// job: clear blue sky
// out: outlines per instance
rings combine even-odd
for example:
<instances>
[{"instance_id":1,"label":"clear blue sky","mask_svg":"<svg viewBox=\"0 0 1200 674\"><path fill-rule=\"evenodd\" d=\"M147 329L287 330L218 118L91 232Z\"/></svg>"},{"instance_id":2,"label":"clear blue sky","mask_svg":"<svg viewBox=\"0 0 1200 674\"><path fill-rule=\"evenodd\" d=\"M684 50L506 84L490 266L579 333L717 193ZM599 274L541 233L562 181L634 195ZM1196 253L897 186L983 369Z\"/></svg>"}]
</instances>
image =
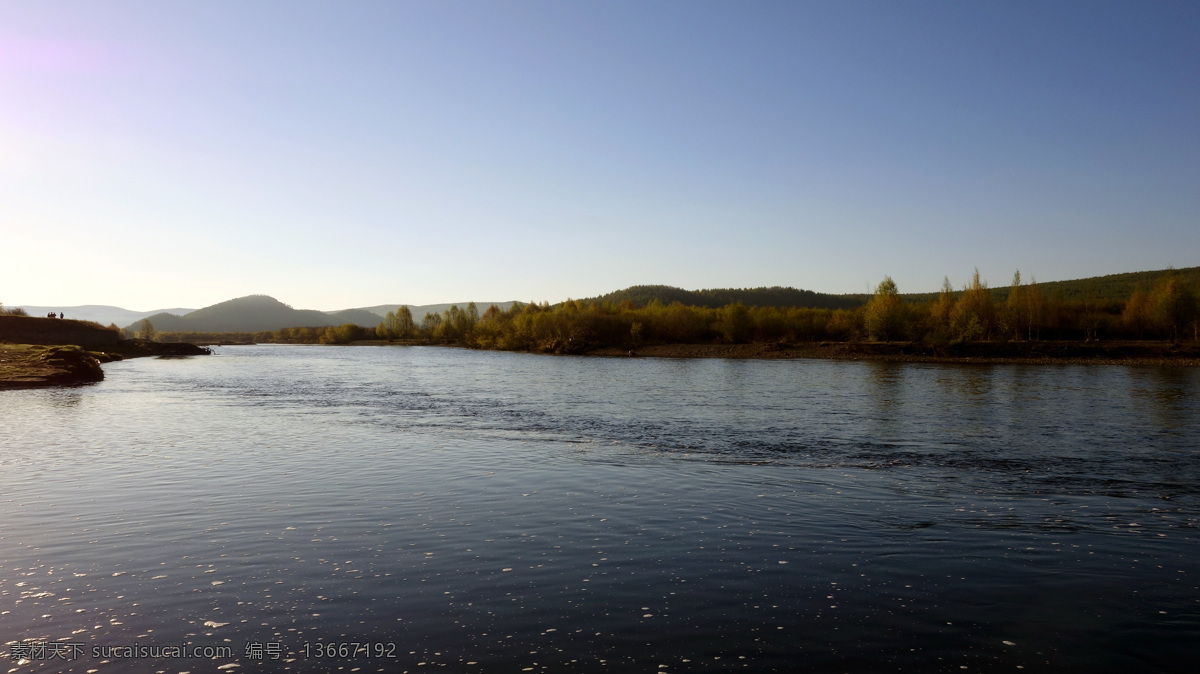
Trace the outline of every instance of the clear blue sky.
<instances>
[{"instance_id":1,"label":"clear blue sky","mask_svg":"<svg viewBox=\"0 0 1200 674\"><path fill-rule=\"evenodd\" d=\"M1200 2L854 2L705 2L32 2L0 0L0 300L9 305L111 304L138 310L207 304L261 292L301 308L334 309L377 304L509 299L561 301L648 282L696 288L786 285L827 292L862 292L890 274L903 292L936 291L945 275L961 287L976 266L991 286L1008 284L1014 269L1043 281L1200 264Z\"/></svg>"}]
</instances>

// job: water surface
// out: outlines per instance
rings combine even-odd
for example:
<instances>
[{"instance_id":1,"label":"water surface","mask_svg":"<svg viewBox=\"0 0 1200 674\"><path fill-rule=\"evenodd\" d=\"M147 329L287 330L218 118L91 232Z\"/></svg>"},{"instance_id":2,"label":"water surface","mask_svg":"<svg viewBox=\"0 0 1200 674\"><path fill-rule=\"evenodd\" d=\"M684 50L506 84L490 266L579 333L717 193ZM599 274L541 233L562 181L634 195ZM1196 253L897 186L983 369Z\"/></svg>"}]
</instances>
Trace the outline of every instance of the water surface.
<instances>
[{"instance_id":1,"label":"water surface","mask_svg":"<svg viewBox=\"0 0 1200 674\"><path fill-rule=\"evenodd\" d=\"M1200 651L1200 499L1200 374L1191 369L1102 366L967 366L854 362L566 358L434 348L222 347L214 357L134 360L106 365L106 381L82 388L0 392L0 466L6 477L0 500L0 638L11 645L58 641L84 645L75 659L10 661L17 671L233 671L423 671L772 671L991 671L995 670L1190 671ZM230 648L232 655L208 659L93 657L93 649L136 645ZM371 645L352 656L325 649L346 642Z\"/></svg>"}]
</instances>

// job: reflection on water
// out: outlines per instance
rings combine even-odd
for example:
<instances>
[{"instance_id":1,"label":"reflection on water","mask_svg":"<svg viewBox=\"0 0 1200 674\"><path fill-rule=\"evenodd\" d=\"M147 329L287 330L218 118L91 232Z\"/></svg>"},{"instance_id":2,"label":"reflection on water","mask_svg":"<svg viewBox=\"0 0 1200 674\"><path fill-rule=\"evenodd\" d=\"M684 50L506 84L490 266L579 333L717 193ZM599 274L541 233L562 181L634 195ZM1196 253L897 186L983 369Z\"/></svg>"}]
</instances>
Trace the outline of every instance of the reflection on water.
<instances>
[{"instance_id":1,"label":"reflection on water","mask_svg":"<svg viewBox=\"0 0 1200 674\"><path fill-rule=\"evenodd\" d=\"M14 661L15 671L204 671L231 664L257 668L252 644L278 644L281 669L538 671L966 670L1190 671L1200 639L1197 539L1200 415L1196 370L1108 367L953 366L884 363L561 358L429 348L230 347L209 358L109 363L106 382L87 388L0 393L0 468L8 478L0 499L0 622L11 645L61 640L92 646L151 645L232 646L216 663L82 657L70 662ZM393 644L393 659L315 654L326 643Z\"/></svg>"},{"instance_id":2,"label":"reflection on water","mask_svg":"<svg viewBox=\"0 0 1200 674\"><path fill-rule=\"evenodd\" d=\"M53 389L46 398L47 403L56 407L66 409L78 406L84 399L86 394L83 389L87 387L71 387L65 388Z\"/></svg>"},{"instance_id":3,"label":"reflection on water","mask_svg":"<svg viewBox=\"0 0 1200 674\"><path fill-rule=\"evenodd\" d=\"M1194 423L1197 406L1197 388L1195 380L1186 369L1175 368L1144 368L1138 370L1132 383L1131 414L1153 415L1153 423L1160 428L1172 431L1188 429L1189 423Z\"/></svg>"}]
</instances>

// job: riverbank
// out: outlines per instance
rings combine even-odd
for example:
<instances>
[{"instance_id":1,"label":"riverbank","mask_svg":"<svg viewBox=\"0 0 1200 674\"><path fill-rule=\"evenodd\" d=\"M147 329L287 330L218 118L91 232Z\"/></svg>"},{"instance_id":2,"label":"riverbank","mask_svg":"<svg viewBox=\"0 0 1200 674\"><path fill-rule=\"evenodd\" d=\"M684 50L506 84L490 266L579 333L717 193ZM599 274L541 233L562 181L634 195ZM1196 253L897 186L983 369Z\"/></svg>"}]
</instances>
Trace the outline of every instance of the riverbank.
<instances>
[{"instance_id":1,"label":"riverbank","mask_svg":"<svg viewBox=\"0 0 1200 674\"><path fill-rule=\"evenodd\" d=\"M206 355L212 353L207 349L190 344L166 344L137 339L117 341L103 350L91 350L75 345L0 344L0 390L80 385L102 381L105 376L100 364L135 357Z\"/></svg>"},{"instance_id":2,"label":"riverbank","mask_svg":"<svg viewBox=\"0 0 1200 674\"><path fill-rule=\"evenodd\" d=\"M932 346L909 342L865 343L822 342L814 343L688 344L661 344L636 346L631 348L603 347L587 351L586 355L612 357L709 358L750 359L800 359L863 360L894 362L1022 364L1099 364L1200 367L1200 346L1153 342L1049 342L972 343Z\"/></svg>"},{"instance_id":3,"label":"riverbank","mask_svg":"<svg viewBox=\"0 0 1200 674\"><path fill-rule=\"evenodd\" d=\"M55 346L12 344L0 344L0 390L54 386L78 385L101 381L104 375L100 365L102 356L108 355L98 352L88 352L77 346Z\"/></svg>"},{"instance_id":4,"label":"riverbank","mask_svg":"<svg viewBox=\"0 0 1200 674\"><path fill-rule=\"evenodd\" d=\"M704 344L579 345L569 349L548 349L530 351L543 354L616 357L863 360L890 362L1027 364L1089 364L1200 367L1200 345L1152 341L1073 342L1065 341L1037 341L1033 342L978 342L932 346L917 342L795 342L728 344L709 343ZM349 346L439 346L453 348L475 348L463 344L424 339L403 340L361 340L350 342Z\"/></svg>"}]
</instances>

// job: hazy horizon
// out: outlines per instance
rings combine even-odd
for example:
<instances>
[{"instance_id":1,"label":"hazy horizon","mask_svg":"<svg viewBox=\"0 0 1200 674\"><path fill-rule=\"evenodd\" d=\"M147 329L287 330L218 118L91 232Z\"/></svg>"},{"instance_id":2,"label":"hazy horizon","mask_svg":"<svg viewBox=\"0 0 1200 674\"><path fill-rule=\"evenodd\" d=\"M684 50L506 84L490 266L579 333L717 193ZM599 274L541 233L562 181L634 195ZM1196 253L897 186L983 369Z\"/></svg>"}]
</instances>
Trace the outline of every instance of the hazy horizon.
<instances>
[{"instance_id":1,"label":"hazy horizon","mask_svg":"<svg viewBox=\"0 0 1200 674\"><path fill-rule=\"evenodd\" d=\"M1200 5L1192 3L1059 2L956 3L952 2L561 3L363 2L348 7L305 3L24 3L0 0L0 102L0 192L0 230L8 255L0 269L0 301L7 305L207 306L247 294L267 294L296 307L333 311L405 301L425 306L479 295L556 302L656 282L688 289L786 286L834 294L867 292L888 274L903 293L936 292L945 276L958 288L978 269L991 286L1007 284L1015 270L1044 282L1195 265L1200 243L1200 41Z\"/></svg>"},{"instance_id":2,"label":"hazy horizon","mask_svg":"<svg viewBox=\"0 0 1200 674\"><path fill-rule=\"evenodd\" d=\"M123 306L108 304L70 305L66 304L52 305L47 304L39 305L10 303L5 305L37 310L66 309L92 306L116 308L133 313L149 314L162 313L190 312L237 299L258 296L267 296L298 310L314 310L326 313L334 313L350 310L370 310L376 307L392 307L407 306L411 308L455 305L463 307L472 302L484 309L491 304L515 302L526 303L530 302L556 304L572 299L577 300L589 299L636 286L662 286L675 287L690 291L721 289L753 289L748 286L727 286L720 288L684 288L666 283L641 283L621 288L616 288L588 297L564 297L556 299L532 298L489 299L485 300L467 299L418 303L390 302L329 308L317 308L299 305L282 298L264 293L248 293L219 300L204 306L185 309L180 307L161 309L131 309ZM850 293L829 293L813 288L797 288L823 294L836 295L869 295L875 293L876 283L867 288ZM1083 279L1044 279L1023 275L1021 283L1028 284L1034 282L1042 284L1079 280ZM1147 270L1131 270L1098 275L1099 277L1141 272L1158 272L1173 269L1189 269L1184 267L1171 266L1163 269ZM901 289L901 295L938 293L942 290L940 285L934 288L920 290L912 289ZM995 283L982 279L985 286L991 288L1007 286L1011 281L1011 277L1007 282ZM952 284L956 291L966 288L966 283Z\"/></svg>"},{"instance_id":3,"label":"hazy horizon","mask_svg":"<svg viewBox=\"0 0 1200 674\"><path fill-rule=\"evenodd\" d=\"M579 296L555 298L520 298L479 300L467 299L434 301L418 303L410 302L382 302L330 308L319 308L299 305L282 297L259 292L245 293L217 300L205 305L185 310L189 312L237 299L256 296L268 296L294 308L313 310L329 313L357 309L369 309L373 307L398 306L422 307L458 304L464 306L470 302L483 303L528 302L557 304L569 300L589 299L636 286L669 286L691 291L719 289L748 289L777 286L744 286L732 285L701 288L689 288L669 283L636 283L629 286L614 288L589 296ZM116 304L90 303L85 305L13 303L5 302L4 306L44 309L90 306L112 307L138 313L172 312L185 309L177 307L162 309L134 309ZM1191 268L1170 265L1161 269L1146 269L1115 271L1090 277L1070 278L1040 278L1022 272L1022 282L1026 284L1033 282L1043 284L1141 272L1155 272ZM824 291L818 288L796 288L822 294L837 295L869 295L875 292L878 283L871 282L860 290L838 293ZM937 286L926 289L900 289L901 295L937 293L941 291L941 281ZM991 288L1010 285L1011 276L997 283L983 277L984 285ZM951 284L957 292L968 285L965 281Z\"/></svg>"}]
</instances>

